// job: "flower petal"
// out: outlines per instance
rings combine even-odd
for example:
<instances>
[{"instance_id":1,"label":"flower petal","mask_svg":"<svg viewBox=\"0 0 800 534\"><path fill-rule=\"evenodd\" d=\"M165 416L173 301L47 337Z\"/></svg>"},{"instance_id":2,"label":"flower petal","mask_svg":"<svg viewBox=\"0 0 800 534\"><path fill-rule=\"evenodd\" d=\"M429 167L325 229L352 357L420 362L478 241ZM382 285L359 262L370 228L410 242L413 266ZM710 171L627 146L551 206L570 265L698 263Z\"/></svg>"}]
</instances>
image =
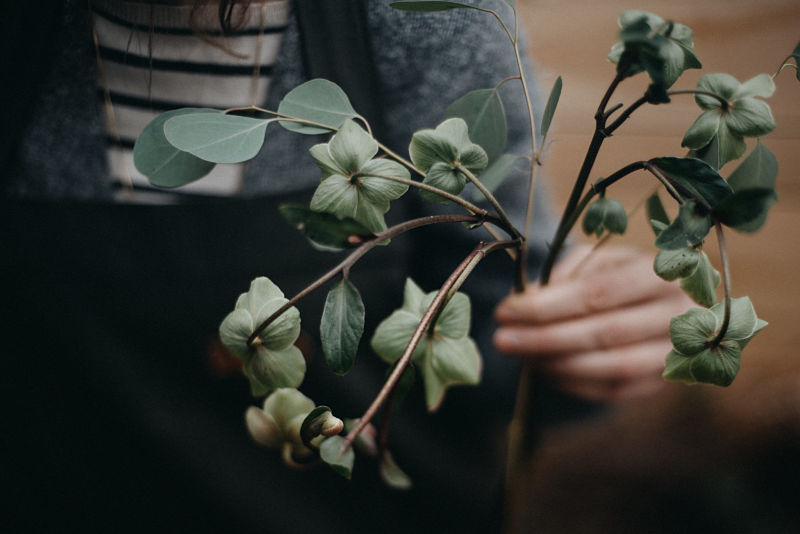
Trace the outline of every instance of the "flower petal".
<instances>
[{"instance_id":1,"label":"flower petal","mask_svg":"<svg viewBox=\"0 0 800 534\"><path fill-rule=\"evenodd\" d=\"M346 175L356 172L378 152L378 143L364 130L351 119L347 119L342 125L339 130L332 138L329 144L329 151L332 158L342 169L346 171Z\"/></svg>"},{"instance_id":2,"label":"flower petal","mask_svg":"<svg viewBox=\"0 0 800 534\"><path fill-rule=\"evenodd\" d=\"M397 361L405 350L412 336L420 321L421 317L406 310L400 309L395 311L379 324L370 342L372 348L381 358L390 363ZM411 358L418 360L425 352L426 340L424 336Z\"/></svg>"},{"instance_id":3,"label":"flower petal","mask_svg":"<svg viewBox=\"0 0 800 534\"><path fill-rule=\"evenodd\" d=\"M759 137L767 134L773 130L776 126L775 121L771 113L769 106L766 102L750 97L744 97L736 101L730 111L725 115L725 119L730 130L734 133L744 137Z\"/></svg>"}]
</instances>

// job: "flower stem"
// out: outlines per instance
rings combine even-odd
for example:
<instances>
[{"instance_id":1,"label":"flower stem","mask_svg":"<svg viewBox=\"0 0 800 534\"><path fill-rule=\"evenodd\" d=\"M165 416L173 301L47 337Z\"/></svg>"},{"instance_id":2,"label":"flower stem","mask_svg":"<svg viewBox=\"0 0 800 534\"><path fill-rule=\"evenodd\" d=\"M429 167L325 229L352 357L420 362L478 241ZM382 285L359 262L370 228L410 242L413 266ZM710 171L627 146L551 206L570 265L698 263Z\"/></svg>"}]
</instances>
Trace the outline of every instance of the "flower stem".
<instances>
[{"instance_id":1,"label":"flower stem","mask_svg":"<svg viewBox=\"0 0 800 534\"><path fill-rule=\"evenodd\" d=\"M725 238L721 223L716 222L716 231L721 259L724 294L724 313L723 322L715 338L711 343L711 347L717 347L722 342L730 324L732 297L732 293L730 271L730 265Z\"/></svg>"},{"instance_id":2,"label":"flower stem","mask_svg":"<svg viewBox=\"0 0 800 534\"><path fill-rule=\"evenodd\" d=\"M480 242L449 276L441 287L423 315L412 335L409 342L390 375L373 401L357 424L346 436L346 446L350 447L358 435L367 425L396 386L400 378L410 362L412 355L435 318L447 302L448 297L459 288L466 278L463 274L474 268L477 263L492 251L511 246L519 246L519 240L489 243Z\"/></svg>"},{"instance_id":3,"label":"flower stem","mask_svg":"<svg viewBox=\"0 0 800 534\"><path fill-rule=\"evenodd\" d=\"M321 287L342 271L347 270L365 254L380 243L410 230L433 224L451 222L470 222L477 223L483 221L483 217L478 215L450 214L428 216L410 220L394 226L376 235L371 239L363 243L346 257L343 261L303 289L259 324L248 338L247 343L251 347L256 338L262 333L265 328L299 301Z\"/></svg>"}]
</instances>

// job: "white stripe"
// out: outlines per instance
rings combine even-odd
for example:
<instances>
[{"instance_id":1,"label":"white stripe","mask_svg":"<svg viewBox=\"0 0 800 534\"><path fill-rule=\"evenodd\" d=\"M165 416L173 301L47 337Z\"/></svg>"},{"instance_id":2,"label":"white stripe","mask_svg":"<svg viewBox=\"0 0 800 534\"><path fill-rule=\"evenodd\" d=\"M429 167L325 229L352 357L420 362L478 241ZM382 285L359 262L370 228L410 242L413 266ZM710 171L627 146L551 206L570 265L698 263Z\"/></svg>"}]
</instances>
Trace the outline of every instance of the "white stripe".
<instances>
[{"instance_id":1,"label":"white stripe","mask_svg":"<svg viewBox=\"0 0 800 534\"><path fill-rule=\"evenodd\" d=\"M208 175L179 189L181 192L221 196L229 196L237 194L241 189L243 165L239 164L218 164ZM127 183L126 175L130 177L134 185L140 186L153 187L147 179L137 171L133 162L132 150L111 146L108 151L109 165L113 176L118 177L122 183ZM171 189L162 189L168 193Z\"/></svg>"},{"instance_id":2,"label":"white stripe","mask_svg":"<svg viewBox=\"0 0 800 534\"><path fill-rule=\"evenodd\" d=\"M146 33L118 25L97 15L96 20L96 29L99 41L105 47L144 57L150 57L150 49L154 59L209 63L225 65L254 65L259 35L245 35L208 38L226 49L224 50L195 35L152 34L152 38ZM283 33L276 34L264 34L260 64L271 65L275 62Z\"/></svg>"}]
</instances>

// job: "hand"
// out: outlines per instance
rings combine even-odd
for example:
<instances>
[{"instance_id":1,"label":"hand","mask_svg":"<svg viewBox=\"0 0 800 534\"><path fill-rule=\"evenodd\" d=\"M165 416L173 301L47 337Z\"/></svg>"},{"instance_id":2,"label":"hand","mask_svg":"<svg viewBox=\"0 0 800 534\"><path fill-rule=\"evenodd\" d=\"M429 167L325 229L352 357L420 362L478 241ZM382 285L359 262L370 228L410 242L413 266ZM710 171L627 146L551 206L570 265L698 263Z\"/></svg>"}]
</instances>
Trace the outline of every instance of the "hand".
<instances>
[{"instance_id":1,"label":"hand","mask_svg":"<svg viewBox=\"0 0 800 534\"><path fill-rule=\"evenodd\" d=\"M524 293L511 295L502 301L494 313L499 325L494 338L495 347L505 354L529 358L563 391L590 401L609 401L626 399L654 393L665 385L662 376L666 356L671 348L668 332L670 318L684 312L693 305L676 284L663 281L652 272L653 257L631 249L610 247L601 248L571 277L572 272L588 254L590 247L580 245L555 267L548 287L530 285Z\"/></svg>"}]
</instances>

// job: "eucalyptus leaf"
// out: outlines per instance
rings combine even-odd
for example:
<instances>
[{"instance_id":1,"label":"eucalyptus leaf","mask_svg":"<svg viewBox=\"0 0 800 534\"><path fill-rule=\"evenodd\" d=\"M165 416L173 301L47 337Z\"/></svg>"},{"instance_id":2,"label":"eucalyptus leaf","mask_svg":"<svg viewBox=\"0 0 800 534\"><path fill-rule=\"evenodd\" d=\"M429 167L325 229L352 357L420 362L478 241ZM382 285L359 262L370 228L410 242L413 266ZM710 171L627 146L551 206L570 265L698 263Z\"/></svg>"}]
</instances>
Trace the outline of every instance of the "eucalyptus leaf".
<instances>
[{"instance_id":1,"label":"eucalyptus leaf","mask_svg":"<svg viewBox=\"0 0 800 534\"><path fill-rule=\"evenodd\" d=\"M320 446L320 457L326 463L338 474L349 480L351 477L355 459L355 454L351 447L346 447L346 440L340 436L333 436L324 440Z\"/></svg>"},{"instance_id":2,"label":"eucalyptus leaf","mask_svg":"<svg viewBox=\"0 0 800 534\"><path fill-rule=\"evenodd\" d=\"M701 205L712 208L727 197L732 194L731 188L713 167L701 160L693 158L662 157L649 160L650 164L658 168L666 177L684 199L698 201Z\"/></svg>"},{"instance_id":3,"label":"eucalyptus leaf","mask_svg":"<svg viewBox=\"0 0 800 534\"><path fill-rule=\"evenodd\" d=\"M183 151L170 144L164 133L164 125L167 120L180 115L199 113L213 113L218 111L205 108L182 108L164 113L152 120L143 130L137 139L133 151L133 159L137 170L147 177L151 184L160 187L172 188L182 186L197 180L208 174L214 168L215 164Z\"/></svg>"},{"instance_id":4,"label":"eucalyptus leaf","mask_svg":"<svg viewBox=\"0 0 800 534\"><path fill-rule=\"evenodd\" d=\"M302 232L316 249L331 251L338 251L359 246L363 242L373 238L374 234L361 223L351 218L339 218L332 214L314 211L302 205L289 203L280 205L278 210L290 224Z\"/></svg>"},{"instance_id":5,"label":"eucalyptus leaf","mask_svg":"<svg viewBox=\"0 0 800 534\"><path fill-rule=\"evenodd\" d=\"M364 329L365 309L360 295L356 287L348 279L342 279L328 294L324 307L321 320L320 331L322 349L329 367L337 374L343 375L348 372L354 363L360 340Z\"/></svg>"},{"instance_id":6,"label":"eucalyptus leaf","mask_svg":"<svg viewBox=\"0 0 800 534\"><path fill-rule=\"evenodd\" d=\"M558 76L552 88L545 107L541 123L541 135L543 139L546 138L550 126L561 95L563 82L561 76Z\"/></svg>"},{"instance_id":7,"label":"eucalyptus leaf","mask_svg":"<svg viewBox=\"0 0 800 534\"><path fill-rule=\"evenodd\" d=\"M328 80L316 78L298 86L285 95L278 107L278 114L285 116L305 120L324 125L323 127L310 125L294 122L280 121L281 126L291 131L303 134L318 134L327 133L340 127L346 119L352 119L358 116L344 91L336 84Z\"/></svg>"},{"instance_id":8,"label":"eucalyptus leaf","mask_svg":"<svg viewBox=\"0 0 800 534\"><path fill-rule=\"evenodd\" d=\"M263 145L267 126L271 120L257 119L214 112L178 115L168 119L164 124L164 134L170 144L203 160L216 163L239 163L251 159L257 155Z\"/></svg>"},{"instance_id":9,"label":"eucalyptus leaf","mask_svg":"<svg viewBox=\"0 0 800 534\"><path fill-rule=\"evenodd\" d=\"M496 88L482 89L472 91L461 97L451 104L444 113L445 118L452 118L457 117L463 119L467 125L470 139L484 150L488 158L490 164L503 154L507 141L507 128L505 112L501 98Z\"/></svg>"}]
</instances>

